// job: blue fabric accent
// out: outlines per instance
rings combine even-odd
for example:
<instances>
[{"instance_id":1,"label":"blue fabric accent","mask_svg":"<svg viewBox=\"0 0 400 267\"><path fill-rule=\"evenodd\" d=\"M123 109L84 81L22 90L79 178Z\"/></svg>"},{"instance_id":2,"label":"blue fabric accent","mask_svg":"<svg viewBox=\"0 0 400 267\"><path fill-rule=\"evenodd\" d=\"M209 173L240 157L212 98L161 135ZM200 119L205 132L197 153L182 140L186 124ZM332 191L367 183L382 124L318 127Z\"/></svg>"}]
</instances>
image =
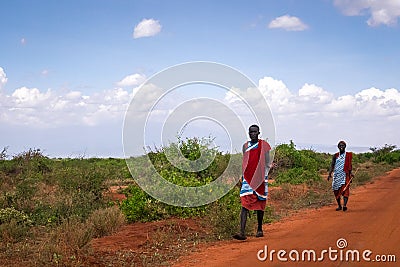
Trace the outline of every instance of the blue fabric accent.
<instances>
[{"instance_id":1,"label":"blue fabric accent","mask_svg":"<svg viewBox=\"0 0 400 267\"><path fill-rule=\"evenodd\" d=\"M240 192L240 197L253 194L257 195L258 199L261 200L266 200L268 195L268 176L265 176L265 192L264 196L259 195L258 193L254 191L243 177L242 178L242 184Z\"/></svg>"},{"instance_id":2,"label":"blue fabric accent","mask_svg":"<svg viewBox=\"0 0 400 267\"><path fill-rule=\"evenodd\" d=\"M258 142L254 143L253 143L250 141L248 141L248 143L247 147L246 152L250 150L258 148Z\"/></svg>"},{"instance_id":3,"label":"blue fabric accent","mask_svg":"<svg viewBox=\"0 0 400 267\"><path fill-rule=\"evenodd\" d=\"M335 190L339 190L340 187L345 184L346 180L346 174L344 170L345 161L345 157L346 153L342 153L344 154L339 155L335 162L334 173L332 183L332 189Z\"/></svg>"}]
</instances>

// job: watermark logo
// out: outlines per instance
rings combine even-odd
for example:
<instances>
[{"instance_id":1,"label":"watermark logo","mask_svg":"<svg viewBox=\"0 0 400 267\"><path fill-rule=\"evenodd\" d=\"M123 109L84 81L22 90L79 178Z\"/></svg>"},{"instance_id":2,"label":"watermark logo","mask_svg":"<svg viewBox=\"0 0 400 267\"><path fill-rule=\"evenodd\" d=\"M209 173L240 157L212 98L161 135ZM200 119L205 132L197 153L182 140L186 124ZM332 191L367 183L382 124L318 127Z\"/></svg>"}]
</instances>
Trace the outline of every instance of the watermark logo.
<instances>
[{"instance_id":1,"label":"watermark logo","mask_svg":"<svg viewBox=\"0 0 400 267\"><path fill-rule=\"evenodd\" d=\"M336 243L336 245L339 249L343 249L347 247L347 240L343 238L339 238Z\"/></svg>"},{"instance_id":2,"label":"watermark logo","mask_svg":"<svg viewBox=\"0 0 400 267\"><path fill-rule=\"evenodd\" d=\"M357 262L396 262L396 255L392 254L374 254L371 250L367 249L361 251L357 249L346 249L348 245L347 240L343 238L339 238L336 243L336 248L329 247L329 248L318 251L311 249L305 249L300 251L296 249L288 250L281 249L277 251L273 249L269 250L267 245L262 249L257 252L257 260L265 262L263 261L298 262L321 262L326 261Z\"/></svg>"},{"instance_id":3,"label":"watermark logo","mask_svg":"<svg viewBox=\"0 0 400 267\"><path fill-rule=\"evenodd\" d=\"M273 117L264 95L249 78L234 68L222 64L211 62L189 62L168 68L156 74L147 80L135 93L125 114L123 129L123 144L125 158L132 176L140 187L150 195L159 201L172 205L186 207L196 207L210 203L220 198L230 191L237 183L240 177L229 177L228 173L233 173L232 168L238 168L237 163L232 163L232 156L224 172L211 182L205 185L194 187L187 187L178 185L165 180L155 168L148 156L149 148L157 144L165 147L175 142L178 136L189 131L205 136L212 135L214 130L219 130L219 137L214 140L223 140L225 144L215 144L215 147L229 147L225 151L229 153L241 153L241 146L248 138L248 127L253 124L258 124L261 128L261 138L268 139L269 144L273 146L275 142L275 129ZM190 161L177 149L165 154L171 164L179 169L190 172L198 172L207 168L213 160L213 155L208 155L206 151L202 151L200 158ZM137 157L144 152L145 156Z\"/></svg>"}]
</instances>

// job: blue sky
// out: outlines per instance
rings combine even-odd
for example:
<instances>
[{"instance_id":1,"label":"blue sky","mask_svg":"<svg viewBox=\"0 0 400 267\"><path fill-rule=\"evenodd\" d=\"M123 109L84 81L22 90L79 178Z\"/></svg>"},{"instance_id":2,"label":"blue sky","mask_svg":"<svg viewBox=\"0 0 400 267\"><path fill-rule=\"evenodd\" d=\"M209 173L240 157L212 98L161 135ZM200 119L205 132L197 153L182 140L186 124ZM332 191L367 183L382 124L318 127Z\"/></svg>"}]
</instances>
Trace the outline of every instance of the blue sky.
<instances>
[{"instance_id":1,"label":"blue sky","mask_svg":"<svg viewBox=\"0 0 400 267\"><path fill-rule=\"evenodd\" d=\"M355 147L381 146L386 143L399 145L400 80L397 75L400 68L399 32L400 1L333 0L228 1L39 1L2 1L0 56L0 115L1 147L8 147L11 154L33 147L43 149L49 156L122 156L121 129L125 111L134 91L149 77L173 65L193 61L211 61L228 65L244 73L264 92L275 119L277 142L293 141L307 146L334 145L342 138Z\"/></svg>"}]
</instances>

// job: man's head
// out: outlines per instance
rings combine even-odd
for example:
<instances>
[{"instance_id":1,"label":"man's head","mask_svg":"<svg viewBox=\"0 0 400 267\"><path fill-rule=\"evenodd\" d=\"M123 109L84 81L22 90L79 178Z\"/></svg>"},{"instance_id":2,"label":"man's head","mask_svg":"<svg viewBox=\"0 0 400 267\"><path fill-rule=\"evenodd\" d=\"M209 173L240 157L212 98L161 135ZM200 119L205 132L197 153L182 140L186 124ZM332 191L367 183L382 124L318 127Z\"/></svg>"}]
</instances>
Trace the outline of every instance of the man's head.
<instances>
[{"instance_id":1,"label":"man's head","mask_svg":"<svg viewBox=\"0 0 400 267\"><path fill-rule=\"evenodd\" d=\"M258 141L258 137L260 133L259 128L259 126L254 124L249 127L249 136L252 142L254 142Z\"/></svg>"},{"instance_id":2,"label":"man's head","mask_svg":"<svg viewBox=\"0 0 400 267\"><path fill-rule=\"evenodd\" d=\"M346 143L343 141L339 141L338 146L338 150L339 148L340 152L344 152L346 147Z\"/></svg>"}]
</instances>

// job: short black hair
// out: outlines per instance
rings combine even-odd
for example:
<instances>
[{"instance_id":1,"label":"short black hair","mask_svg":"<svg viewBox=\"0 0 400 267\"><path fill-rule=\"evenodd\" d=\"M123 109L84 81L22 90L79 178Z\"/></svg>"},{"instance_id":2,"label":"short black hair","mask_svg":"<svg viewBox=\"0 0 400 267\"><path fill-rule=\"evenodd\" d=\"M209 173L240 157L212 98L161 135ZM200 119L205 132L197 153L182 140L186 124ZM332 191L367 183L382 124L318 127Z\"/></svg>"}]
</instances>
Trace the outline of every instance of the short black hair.
<instances>
[{"instance_id":1,"label":"short black hair","mask_svg":"<svg viewBox=\"0 0 400 267\"><path fill-rule=\"evenodd\" d=\"M259 130L258 131L260 130L259 126L255 124L254 124L250 126L249 129L250 131L250 128L255 127Z\"/></svg>"}]
</instances>

